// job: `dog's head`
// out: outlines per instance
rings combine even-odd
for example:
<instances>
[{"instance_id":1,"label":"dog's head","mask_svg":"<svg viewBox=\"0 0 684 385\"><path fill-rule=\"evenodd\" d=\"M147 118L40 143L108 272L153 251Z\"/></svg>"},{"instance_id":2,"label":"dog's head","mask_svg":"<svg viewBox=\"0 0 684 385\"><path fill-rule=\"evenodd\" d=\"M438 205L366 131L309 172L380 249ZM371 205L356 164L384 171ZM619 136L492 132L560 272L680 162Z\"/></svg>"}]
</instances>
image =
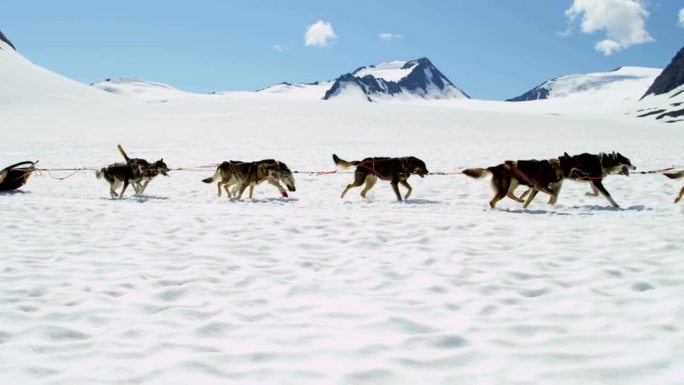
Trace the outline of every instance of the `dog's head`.
<instances>
[{"instance_id":1,"label":"dog's head","mask_svg":"<svg viewBox=\"0 0 684 385\"><path fill-rule=\"evenodd\" d=\"M152 169L154 173L160 173L165 176L169 176L168 173L169 169L167 165L163 160L164 159L160 159L152 164Z\"/></svg>"},{"instance_id":2,"label":"dog's head","mask_svg":"<svg viewBox=\"0 0 684 385\"><path fill-rule=\"evenodd\" d=\"M629 176L630 170L634 170L637 168L631 164L630 160L618 152L613 152L610 156L611 162L612 164L610 168L610 173L615 173L624 175Z\"/></svg>"},{"instance_id":3,"label":"dog's head","mask_svg":"<svg viewBox=\"0 0 684 385\"><path fill-rule=\"evenodd\" d=\"M292 172L286 164L282 162L278 161L274 161L270 168L269 175L278 180L284 184L290 192L296 192L295 179Z\"/></svg>"},{"instance_id":4,"label":"dog's head","mask_svg":"<svg viewBox=\"0 0 684 385\"><path fill-rule=\"evenodd\" d=\"M405 170L410 174L416 174L422 178L429 173L427 168L425 162L418 158L413 156L406 157Z\"/></svg>"}]
</instances>

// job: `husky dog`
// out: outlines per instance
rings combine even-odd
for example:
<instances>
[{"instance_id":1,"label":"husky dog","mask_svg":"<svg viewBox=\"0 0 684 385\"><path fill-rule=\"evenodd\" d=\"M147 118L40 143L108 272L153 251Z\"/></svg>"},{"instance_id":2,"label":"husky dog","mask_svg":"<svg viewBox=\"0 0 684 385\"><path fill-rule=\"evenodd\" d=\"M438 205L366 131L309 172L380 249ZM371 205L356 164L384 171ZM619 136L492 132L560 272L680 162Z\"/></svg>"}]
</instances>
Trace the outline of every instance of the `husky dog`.
<instances>
[{"instance_id":1,"label":"husky dog","mask_svg":"<svg viewBox=\"0 0 684 385\"><path fill-rule=\"evenodd\" d=\"M117 145L120 152L128 164L132 165L133 169L140 170L140 174L138 178L131 180L131 183L137 195L142 194L152 179L160 174L166 176L168 176L169 169L165 162L161 159L153 163L151 163L144 159L140 158L129 158L123 149L121 145Z\"/></svg>"},{"instance_id":2,"label":"husky dog","mask_svg":"<svg viewBox=\"0 0 684 385\"><path fill-rule=\"evenodd\" d=\"M672 179L677 179L684 178L684 171L678 171L680 172L670 173L665 173L665 176ZM684 194L684 187L682 187L677 197L675 198L674 203L678 203L682 198Z\"/></svg>"},{"instance_id":3,"label":"husky dog","mask_svg":"<svg viewBox=\"0 0 684 385\"><path fill-rule=\"evenodd\" d=\"M282 181L290 192L296 191L295 182L292 172L285 163L271 159L267 159L254 162L226 161L218 166L213 176L202 180L205 183L210 183L217 182L218 196L221 197L221 188L223 187L229 199L235 194L240 200L246 188L250 187L249 198L252 199L254 187L259 184L265 181L277 188L283 197L288 197L287 191L280 185ZM228 188L233 185L237 185L232 195Z\"/></svg>"},{"instance_id":4,"label":"husky dog","mask_svg":"<svg viewBox=\"0 0 684 385\"><path fill-rule=\"evenodd\" d=\"M583 153L578 155L571 156L564 152L563 158L571 158L572 170L567 177L572 180L589 182L592 191L587 193L587 195L596 196L600 193L610 202L613 207L618 208L619 206L613 199L602 183L603 178L609 175L619 174L629 176L629 171L637 169L631 163L629 159L619 153L613 152L609 154L604 153L594 154ZM549 204L554 204L557 200L553 197L549 200ZM521 198L524 198L531 191L529 190L522 194ZM558 193L562 186L558 185Z\"/></svg>"},{"instance_id":5,"label":"husky dog","mask_svg":"<svg viewBox=\"0 0 684 385\"><path fill-rule=\"evenodd\" d=\"M340 159L336 154L332 154L335 165L344 169L352 167L356 167L355 172L355 178L353 182L347 185L341 195L342 199L351 188L362 186L365 182L365 186L361 193L362 198L365 198L369 190L373 188L378 178L389 181L398 200L402 202L402 197L399 191L398 184L401 184L408 189L404 199L408 199L412 192L412 187L407 183L407 179L414 173L422 178L429 173L424 162L413 156L396 158L388 157L372 157L366 158L361 161L347 161Z\"/></svg>"},{"instance_id":6,"label":"husky dog","mask_svg":"<svg viewBox=\"0 0 684 385\"><path fill-rule=\"evenodd\" d=\"M483 168L470 168L462 171L466 175L475 178L480 178L492 173L492 186L495 191L495 195L490 201L490 207L495 208L497 202L507 196L517 202L524 203L523 207L527 208L538 191L546 192L555 201L563 179L567 177L573 172L572 161L569 157L564 156L557 159L545 160L530 160L508 161L493 167ZM528 200L524 200L515 196L514 191L520 185L530 186Z\"/></svg>"},{"instance_id":7,"label":"husky dog","mask_svg":"<svg viewBox=\"0 0 684 385\"><path fill-rule=\"evenodd\" d=\"M128 163L114 163L96 172L96 177L100 179L104 178L110 185L110 194L113 199L117 197L122 198L129 183L135 180L140 180L142 173L142 169L140 165L135 165ZM123 187L120 193L116 193L116 189L123 184Z\"/></svg>"}]
</instances>

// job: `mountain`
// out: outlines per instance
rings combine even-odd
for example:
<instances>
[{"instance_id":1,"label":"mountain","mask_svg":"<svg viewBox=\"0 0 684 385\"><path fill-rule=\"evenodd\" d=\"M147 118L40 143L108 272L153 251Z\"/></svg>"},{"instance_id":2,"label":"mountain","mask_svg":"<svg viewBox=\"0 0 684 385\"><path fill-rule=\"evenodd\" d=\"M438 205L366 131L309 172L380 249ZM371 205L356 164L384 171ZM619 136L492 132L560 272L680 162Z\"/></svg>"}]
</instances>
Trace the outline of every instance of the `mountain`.
<instances>
[{"instance_id":1,"label":"mountain","mask_svg":"<svg viewBox=\"0 0 684 385\"><path fill-rule=\"evenodd\" d=\"M0 31L0 41L4 42L6 44L13 49L16 50L15 46L14 46L8 38Z\"/></svg>"},{"instance_id":2,"label":"mountain","mask_svg":"<svg viewBox=\"0 0 684 385\"><path fill-rule=\"evenodd\" d=\"M615 91L618 89L631 93L635 92L640 93L644 89L657 77L661 70L656 68L636 67L621 67L609 72L603 72L567 75L549 80L519 96L506 100L512 102L529 101L534 100L566 97L600 93L610 91Z\"/></svg>"},{"instance_id":3,"label":"mountain","mask_svg":"<svg viewBox=\"0 0 684 385\"><path fill-rule=\"evenodd\" d=\"M351 99L373 101L386 99L446 99L469 98L464 92L459 89L447 78L426 58L421 58L413 61L394 61L359 68L352 73L343 75L336 79L332 86L323 96L323 100L344 99Z\"/></svg>"},{"instance_id":4,"label":"mountain","mask_svg":"<svg viewBox=\"0 0 684 385\"><path fill-rule=\"evenodd\" d=\"M657 95L664 94L669 92L684 84L684 47L682 47L669 64L655 80L643 96L642 98L652 94Z\"/></svg>"}]
</instances>

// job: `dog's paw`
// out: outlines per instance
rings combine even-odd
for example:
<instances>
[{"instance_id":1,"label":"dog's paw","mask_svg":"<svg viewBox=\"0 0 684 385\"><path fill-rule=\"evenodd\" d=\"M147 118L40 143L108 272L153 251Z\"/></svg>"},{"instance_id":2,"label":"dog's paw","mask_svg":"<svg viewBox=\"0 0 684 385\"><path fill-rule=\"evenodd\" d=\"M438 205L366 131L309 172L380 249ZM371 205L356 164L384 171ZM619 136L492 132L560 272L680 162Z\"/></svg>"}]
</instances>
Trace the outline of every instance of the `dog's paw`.
<instances>
[{"instance_id":1,"label":"dog's paw","mask_svg":"<svg viewBox=\"0 0 684 385\"><path fill-rule=\"evenodd\" d=\"M289 198L288 193L285 191L281 191L281 193L282 197L287 198Z\"/></svg>"}]
</instances>

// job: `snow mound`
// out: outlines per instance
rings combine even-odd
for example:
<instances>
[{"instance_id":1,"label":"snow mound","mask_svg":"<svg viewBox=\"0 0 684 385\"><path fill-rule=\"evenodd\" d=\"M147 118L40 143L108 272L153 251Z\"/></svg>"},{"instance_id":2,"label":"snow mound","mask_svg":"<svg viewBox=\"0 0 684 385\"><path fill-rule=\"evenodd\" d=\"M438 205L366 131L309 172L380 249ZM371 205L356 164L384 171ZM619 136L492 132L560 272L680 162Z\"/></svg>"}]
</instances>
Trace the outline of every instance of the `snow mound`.
<instances>
[{"instance_id":1,"label":"snow mound","mask_svg":"<svg viewBox=\"0 0 684 385\"><path fill-rule=\"evenodd\" d=\"M130 77L118 77L120 78L108 79L91 84L95 88L114 94L122 96L126 96L151 101L155 100L159 101L163 101L170 98L185 97L190 96L194 94L179 90L166 84L148 81L142 79Z\"/></svg>"}]
</instances>

